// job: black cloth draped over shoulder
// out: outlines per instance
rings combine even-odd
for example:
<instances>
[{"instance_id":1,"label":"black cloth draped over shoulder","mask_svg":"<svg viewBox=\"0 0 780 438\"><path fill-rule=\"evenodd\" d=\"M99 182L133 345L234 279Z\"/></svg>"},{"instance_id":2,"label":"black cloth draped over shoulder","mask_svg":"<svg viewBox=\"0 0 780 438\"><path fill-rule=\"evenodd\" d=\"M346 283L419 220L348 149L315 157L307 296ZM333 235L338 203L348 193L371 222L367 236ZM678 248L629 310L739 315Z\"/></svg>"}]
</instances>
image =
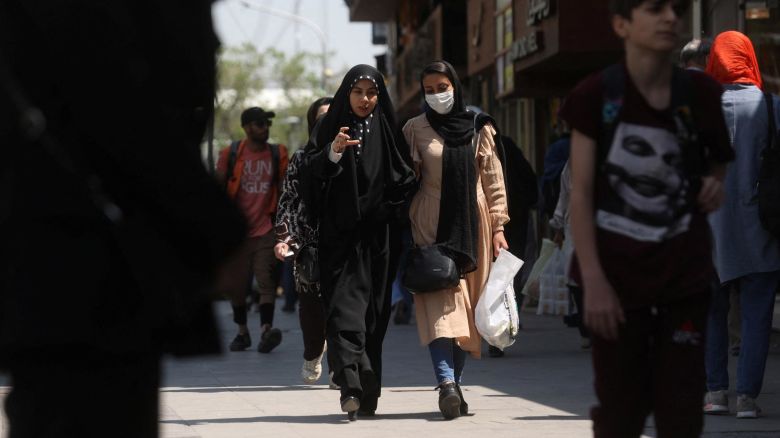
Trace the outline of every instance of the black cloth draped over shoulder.
<instances>
[{"instance_id":1,"label":"black cloth draped over shoulder","mask_svg":"<svg viewBox=\"0 0 780 438\"><path fill-rule=\"evenodd\" d=\"M454 106L448 114L440 114L426 106L425 115L432 127L444 140L444 146L442 160L442 184L439 219L437 230L436 244L446 249L455 261L461 275L475 270L478 233L478 215L477 192L478 170L475 149L473 145L474 136L488 123L497 128L495 120L483 113L478 115L466 109L462 94L462 86L454 69L449 63L442 61L450 71L446 74L454 86ZM496 135L495 139L500 143L500 136Z\"/></svg>"},{"instance_id":2,"label":"black cloth draped over shoulder","mask_svg":"<svg viewBox=\"0 0 780 438\"><path fill-rule=\"evenodd\" d=\"M405 146L395 119L394 109L380 72L373 67L366 65L357 65L348 72L335 95L328 112L313 128L306 151L311 161L313 181L307 181L306 200L321 221L320 238L326 240L330 238L344 238L345 233L353 231L359 224L385 221L404 200L415 183L414 174L409 164L411 160ZM359 118L351 110L350 93L357 82L364 79L370 80L377 86L378 102L372 113L367 118ZM330 145L341 127L350 127L349 134L352 139L361 139L361 145L347 147L339 163L332 163L328 158ZM318 184L317 180L326 184Z\"/></svg>"}]
</instances>

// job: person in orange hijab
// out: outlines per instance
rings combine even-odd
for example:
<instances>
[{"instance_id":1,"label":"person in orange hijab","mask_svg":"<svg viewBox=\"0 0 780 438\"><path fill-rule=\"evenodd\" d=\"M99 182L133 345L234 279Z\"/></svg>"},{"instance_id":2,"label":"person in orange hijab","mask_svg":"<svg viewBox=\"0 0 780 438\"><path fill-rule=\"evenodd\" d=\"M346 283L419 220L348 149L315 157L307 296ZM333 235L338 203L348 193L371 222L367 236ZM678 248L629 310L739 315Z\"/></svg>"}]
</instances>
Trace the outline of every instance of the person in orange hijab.
<instances>
[{"instance_id":1,"label":"person in orange hijab","mask_svg":"<svg viewBox=\"0 0 780 438\"><path fill-rule=\"evenodd\" d=\"M737 31L727 31L718 35L711 49L706 71L722 84L752 84L759 88L763 88L761 76L758 63L752 43L747 36Z\"/></svg>"},{"instance_id":2,"label":"person in orange hijab","mask_svg":"<svg viewBox=\"0 0 780 438\"><path fill-rule=\"evenodd\" d=\"M707 382L704 411L710 414L728 413L728 341L727 316L729 309L729 291L733 286L740 292L741 318L741 340L736 380L737 418L756 418L760 412L755 400L760 393L767 358L775 292L780 281L780 250L777 240L760 225L756 191L761 152L767 144L769 118L767 103L772 102L776 110L775 115L780 114L780 98L761 93L762 80L752 43L743 33L728 31L717 36L713 44L706 71L724 86L722 106L737 160L728 168L724 184L726 195L724 205L710 216L715 264L721 287L713 292L709 318L705 358Z\"/></svg>"}]
</instances>

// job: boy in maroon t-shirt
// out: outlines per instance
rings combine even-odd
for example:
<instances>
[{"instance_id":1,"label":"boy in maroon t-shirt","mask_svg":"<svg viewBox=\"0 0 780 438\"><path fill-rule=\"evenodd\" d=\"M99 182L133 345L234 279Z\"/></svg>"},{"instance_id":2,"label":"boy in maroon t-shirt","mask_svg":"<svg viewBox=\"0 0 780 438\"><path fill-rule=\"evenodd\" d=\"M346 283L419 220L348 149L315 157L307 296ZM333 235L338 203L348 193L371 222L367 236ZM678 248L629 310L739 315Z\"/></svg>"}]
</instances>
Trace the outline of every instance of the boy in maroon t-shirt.
<instances>
[{"instance_id":1,"label":"boy in maroon t-shirt","mask_svg":"<svg viewBox=\"0 0 780 438\"><path fill-rule=\"evenodd\" d=\"M722 200L725 163L733 159L720 102L722 87L704 73L683 71L673 66L672 53L677 43L680 21L690 1L650 0L612 0L612 26L625 45L625 61L584 80L568 98L561 115L572 128L571 161L572 185L570 208L576 260L572 275L584 288L584 317L593 337L593 360L596 393L599 403L591 412L595 437L640 437L648 414L654 413L658 436L699 437L703 425L701 408L704 386L704 333L713 270L706 214L718 208Z\"/></svg>"},{"instance_id":2,"label":"boy in maroon t-shirt","mask_svg":"<svg viewBox=\"0 0 780 438\"><path fill-rule=\"evenodd\" d=\"M248 225L247 239L243 247L243 254L247 261L246 279L252 273L256 279L260 290L260 320L262 333L257 348L260 353L268 353L281 343L282 332L273 326L276 292L275 270L279 268L273 251L276 241L272 218L276 211L282 177L287 172L288 154L284 145L269 145L268 140L271 121L275 114L258 107L253 107L241 112L241 123L247 137L234 148L229 146L220 152L217 167L217 177L225 186L229 197L234 200L246 217ZM247 309L244 290L235 290L231 299L235 321L240 331L229 346L231 351L240 351L249 348L251 341L247 325ZM228 170L233 148L235 152L233 168ZM272 148L278 148L276 154Z\"/></svg>"}]
</instances>

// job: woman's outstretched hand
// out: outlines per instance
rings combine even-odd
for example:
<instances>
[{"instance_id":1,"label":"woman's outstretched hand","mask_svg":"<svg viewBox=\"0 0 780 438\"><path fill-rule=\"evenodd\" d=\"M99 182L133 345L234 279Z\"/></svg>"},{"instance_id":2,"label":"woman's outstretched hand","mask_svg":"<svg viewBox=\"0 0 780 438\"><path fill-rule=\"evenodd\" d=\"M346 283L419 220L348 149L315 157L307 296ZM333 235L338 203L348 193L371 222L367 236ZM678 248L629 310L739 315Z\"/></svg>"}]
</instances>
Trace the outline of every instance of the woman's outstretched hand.
<instances>
[{"instance_id":1,"label":"woman's outstretched hand","mask_svg":"<svg viewBox=\"0 0 780 438\"><path fill-rule=\"evenodd\" d=\"M360 144L360 140L350 140L350 136L346 132L350 129L347 127L341 127L338 132L331 144L331 148L334 152L338 154L343 153L346 147L355 145Z\"/></svg>"},{"instance_id":2,"label":"woman's outstretched hand","mask_svg":"<svg viewBox=\"0 0 780 438\"><path fill-rule=\"evenodd\" d=\"M493 241L494 257L498 257L500 249L504 249L508 250L509 247L504 235L504 231L496 231L493 235Z\"/></svg>"}]
</instances>

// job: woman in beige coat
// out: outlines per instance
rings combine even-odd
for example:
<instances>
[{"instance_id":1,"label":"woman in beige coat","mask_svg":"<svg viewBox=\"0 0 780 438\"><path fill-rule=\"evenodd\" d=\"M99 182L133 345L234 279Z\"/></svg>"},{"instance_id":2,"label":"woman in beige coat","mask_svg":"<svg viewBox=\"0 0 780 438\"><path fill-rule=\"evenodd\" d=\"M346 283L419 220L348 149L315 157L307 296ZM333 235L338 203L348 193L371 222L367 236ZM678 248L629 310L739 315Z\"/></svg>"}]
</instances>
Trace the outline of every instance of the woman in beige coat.
<instances>
[{"instance_id":1,"label":"woman in beige coat","mask_svg":"<svg viewBox=\"0 0 780 438\"><path fill-rule=\"evenodd\" d=\"M421 82L427 105L424 113L408 121L402 130L410 147L420 187L411 204L410 215L414 243L418 246L441 245L452 255L461 274L459 286L453 289L414 295L418 331L422 344L428 345L438 383L440 412L448 419L467 414L468 406L463 399L460 383L467 351L475 358L480 358L481 340L474 323L474 308L485 285L493 258L501 248L508 248L502 228L509 221L503 174L494 139L496 132L490 116L477 116L465 109L459 80L452 66L443 60L428 65L421 74Z\"/></svg>"}]
</instances>

